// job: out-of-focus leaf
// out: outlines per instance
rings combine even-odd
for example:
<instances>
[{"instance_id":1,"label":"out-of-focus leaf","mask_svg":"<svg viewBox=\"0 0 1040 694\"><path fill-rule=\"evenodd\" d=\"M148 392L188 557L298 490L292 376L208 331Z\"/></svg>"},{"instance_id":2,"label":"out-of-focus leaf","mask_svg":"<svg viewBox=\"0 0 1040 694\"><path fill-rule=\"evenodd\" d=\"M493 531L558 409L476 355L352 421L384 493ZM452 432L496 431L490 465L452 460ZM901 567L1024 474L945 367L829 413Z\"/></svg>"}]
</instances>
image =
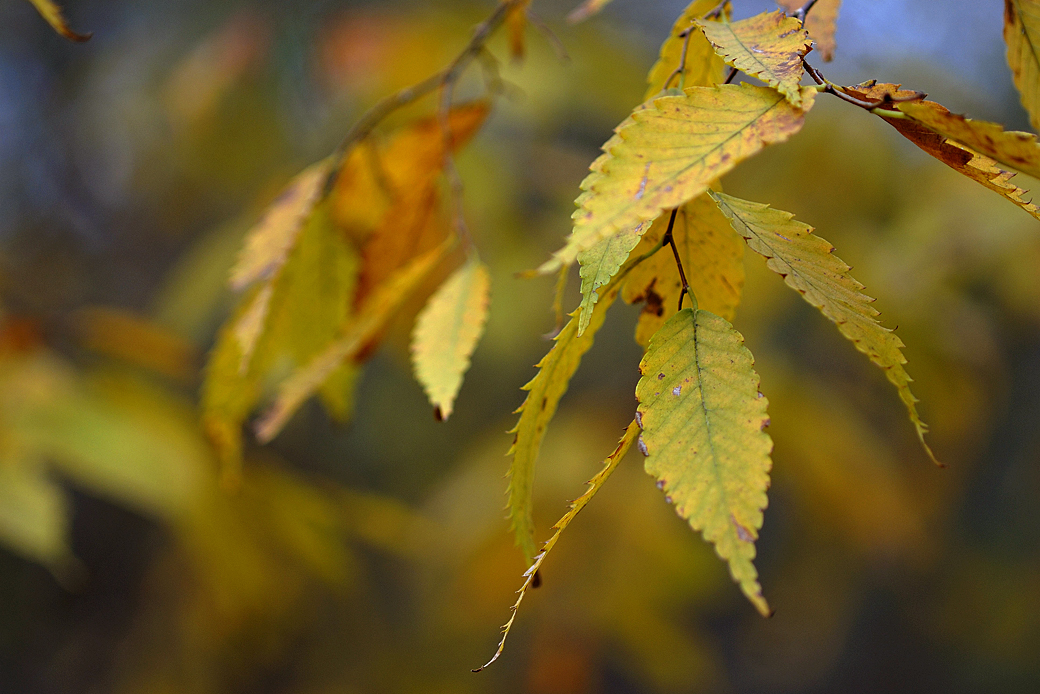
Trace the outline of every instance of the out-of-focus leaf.
<instances>
[{"instance_id":1,"label":"out-of-focus leaf","mask_svg":"<svg viewBox=\"0 0 1040 694\"><path fill-rule=\"evenodd\" d=\"M527 26L527 11L530 5L530 0L524 0L511 10L507 19L508 31L511 55L514 59L519 60L523 58L525 53L525 34ZM503 0L504 3L509 0Z\"/></svg>"},{"instance_id":2,"label":"out-of-focus leaf","mask_svg":"<svg viewBox=\"0 0 1040 694\"><path fill-rule=\"evenodd\" d=\"M71 41L80 42L85 42L91 38L92 33L80 34L73 31L68 26L60 8L53 0L29 0L35 7L43 18L60 34Z\"/></svg>"},{"instance_id":3,"label":"out-of-focus leaf","mask_svg":"<svg viewBox=\"0 0 1040 694\"><path fill-rule=\"evenodd\" d=\"M895 333L878 322L879 312L871 306L874 299L862 293L863 286L849 274L850 267L831 252L835 249L828 242L813 234L812 227L795 221L792 215L765 205L742 200L720 193L710 193L723 213L730 219L734 229L745 239L752 250L766 258L768 267L784 278L784 282L838 326L839 331L884 372L887 378L896 388L907 409L922 445L930 458L939 464L924 438L927 428L918 415L916 407L917 399L910 390L911 379L904 368L906 360L902 353L903 343Z\"/></svg>"},{"instance_id":4,"label":"out-of-focus leaf","mask_svg":"<svg viewBox=\"0 0 1040 694\"><path fill-rule=\"evenodd\" d=\"M57 570L71 558L71 552L67 541L68 511L65 496L61 489L46 477L46 473L40 462L9 456L7 451L0 451L0 541L7 547L30 559Z\"/></svg>"},{"instance_id":5,"label":"out-of-focus leaf","mask_svg":"<svg viewBox=\"0 0 1040 694\"><path fill-rule=\"evenodd\" d=\"M648 88L643 101L648 100L665 88L666 82L679 66L684 47L688 45L683 74L683 86L713 86L724 79L725 64L701 32L695 30L695 23L719 4L714 0L694 0L676 21L672 28L669 38L662 44L658 60L651 69L648 75ZM684 34L689 32L688 42Z\"/></svg>"},{"instance_id":6,"label":"out-of-focus leaf","mask_svg":"<svg viewBox=\"0 0 1040 694\"><path fill-rule=\"evenodd\" d=\"M842 0L818 0L809 13L806 18L805 26L814 42L814 50L820 54L825 62L831 62L836 47L835 36L837 25L837 20ZM804 0L778 0L779 4L789 12L793 12L801 8L805 4Z\"/></svg>"},{"instance_id":7,"label":"out-of-focus leaf","mask_svg":"<svg viewBox=\"0 0 1040 694\"><path fill-rule=\"evenodd\" d=\"M607 150L591 165L591 172L582 183L583 192L576 201L580 208L573 214L574 228L565 246L537 270L546 275L574 262L579 253L623 230L657 217L663 210L674 208L706 191L710 183L768 145L784 141L801 129L806 111L813 105L815 90L803 88L803 109L795 108L773 88L742 84L687 88L683 95L658 97L648 108L638 108L618 129Z\"/></svg>"},{"instance_id":8,"label":"out-of-focus leaf","mask_svg":"<svg viewBox=\"0 0 1040 694\"><path fill-rule=\"evenodd\" d=\"M916 120L907 118L884 118L885 108L878 108L876 112L905 137L927 153L946 164L951 168L999 194L1040 220L1040 208L1023 197L1028 192L1012 184L1013 173L1000 169L994 160L972 151L925 126ZM911 96L914 92L900 90L899 85L870 82L844 90L851 95L864 100L873 101L887 97L896 98Z\"/></svg>"},{"instance_id":9,"label":"out-of-focus leaf","mask_svg":"<svg viewBox=\"0 0 1040 694\"><path fill-rule=\"evenodd\" d=\"M717 53L731 66L766 83L780 91L796 109L802 107L802 91L799 84L804 73L802 58L810 49L811 40L797 19L788 17L781 11L760 14L737 22L699 21L698 25Z\"/></svg>"},{"instance_id":10,"label":"out-of-focus leaf","mask_svg":"<svg viewBox=\"0 0 1040 694\"><path fill-rule=\"evenodd\" d=\"M583 21L602 10L611 0L585 0L582 4L577 7L568 14L567 20L572 23L578 23Z\"/></svg>"},{"instance_id":11,"label":"out-of-focus leaf","mask_svg":"<svg viewBox=\"0 0 1040 694\"><path fill-rule=\"evenodd\" d=\"M623 231L602 241L578 255L577 259L580 265L581 291L583 298L579 310L578 335L583 334L589 323L595 305L599 298L599 290L608 283L628 259L632 251L639 243L645 231L651 226L651 222L643 222L635 228Z\"/></svg>"},{"instance_id":12,"label":"out-of-focus leaf","mask_svg":"<svg viewBox=\"0 0 1040 694\"><path fill-rule=\"evenodd\" d=\"M604 468L588 482L588 487L582 495L573 501L564 516L560 518L553 527L555 531L524 574L525 580L519 591L519 595L512 608L512 613L508 621L502 628L503 633L498 648L487 664L473 671L477 672L487 667L497 660L504 650L505 644L523 599L535 580L536 576L549 552L553 549L562 533L576 516L592 499L610 476L638 438L640 430L635 420L629 424L616 449L604 462Z\"/></svg>"},{"instance_id":13,"label":"out-of-focus leaf","mask_svg":"<svg viewBox=\"0 0 1040 694\"><path fill-rule=\"evenodd\" d=\"M196 351L193 345L141 316L110 307L92 307L82 309L75 315L75 323L84 346L89 349L178 379L187 379L193 374L195 367Z\"/></svg>"},{"instance_id":14,"label":"out-of-focus leaf","mask_svg":"<svg viewBox=\"0 0 1040 694\"><path fill-rule=\"evenodd\" d=\"M740 301L744 278L743 254L745 245L709 196L702 195L679 208L672 234L688 281L699 307L732 321ZM651 337L677 311L682 285L673 253L665 249L636 266L623 284L621 296L628 303L645 303L636 328L636 341L646 348ZM645 235L636 251L637 256L648 251L659 242L666 232L670 215L663 214Z\"/></svg>"},{"instance_id":15,"label":"out-of-focus leaf","mask_svg":"<svg viewBox=\"0 0 1040 694\"><path fill-rule=\"evenodd\" d=\"M1031 123L1034 129L1040 130L1040 52L1040 3L1036 0L1005 0L1005 17L1003 34L1008 47L1007 59L1023 104L1030 116Z\"/></svg>"},{"instance_id":16,"label":"out-of-focus leaf","mask_svg":"<svg viewBox=\"0 0 1040 694\"><path fill-rule=\"evenodd\" d=\"M281 384L276 400L256 424L257 437L264 443L273 439L303 402L320 389L330 376L361 351L385 326L399 306L444 257L449 249L449 241L413 260L377 288L346 327L343 336L333 342L306 365L297 371Z\"/></svg>"},{"instance_id":17,"label":"out-of-focus leaf","mask_svg":"<svg viewBox=\"0 0 1040 694\"><path fill-rule=\"evenodd\" d=\"M674 315L653 338L640 366L641 377L635 393L639 402L637 419L642 429L640 448L646 456L645 466L680 515L716 547L718 554L729 563L731 575L762 615L770 615L754 565L755 545L767 500L772 441L763 429L768 425L767 402L758 390L759 380L750 351L744 345L743 338L727 321L706 311L686 308Z\"/></svg>"},{"instance_id":18,"label":"out-of-focus leaf","mask_svg":"<svg viewBox=\"0 0 1040 694\"><path fill-rule=\"evenodd\" d=\"M490 297L490 276L487 268L473 252L467 263L458 269L430 299L416 321L411 348L413 365L416 377L426 392L439 420L448 419L472 355L483 332L487 319Z\"/></svg>"}]
</instances>

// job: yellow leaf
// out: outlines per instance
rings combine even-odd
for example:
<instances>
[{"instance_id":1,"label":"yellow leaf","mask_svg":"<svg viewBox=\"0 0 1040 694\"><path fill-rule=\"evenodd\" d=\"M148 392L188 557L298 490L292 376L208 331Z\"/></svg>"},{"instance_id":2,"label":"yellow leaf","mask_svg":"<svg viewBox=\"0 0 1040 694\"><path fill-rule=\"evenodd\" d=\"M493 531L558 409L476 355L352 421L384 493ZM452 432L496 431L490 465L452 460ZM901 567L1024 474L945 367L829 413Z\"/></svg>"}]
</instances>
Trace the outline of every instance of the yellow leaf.
<instances>
[{"instance_id":1,"label":"yellow leaf","mask_svg":"<svg viewBox=\"0 0 1040 694\"><path fill-rule=\"evenodd\" d=\"M0 451L0 543L22 555L57 570L71 559L71 551L68 545L68 510L65 495L59 486L48 478L43 465L38 462L10 456L8 451Z\"/></svg>"},{"instance_id":2,"label":"yellow leaf","mask_svg":"<svg viewBox=\"0 0 1040 694\"><path fill-rule=\"evenodd\" d=\"M1022 197L1028 192L1012 184L1013 173L1000 169L994 160L970 150L954 141L948 139L910 118L885 118L897 131L924 151L964 175L1001 195L1030 214L1040 219L1040 208ZM871 82L844 89L847 93L864 100L875 101L886 96L900 98L914 93L898 89L900 85ZM875 111L883 118L887 108L881 107Z\"/></svg>"},{"instance_id":3,"label":"yellow leaf","mask_svg":"<svg viewBox=\"0 0 1040 694\"><path fill-rule=\"evenodd\" d=\"M604 6L608 4L611 0L586 0L569 14L566 19L571 23L578 23L583 21L602 10Z\"/></svg>"},{"instance_id":4,"label":"yellow leaf","mask_svg":"<svg viewBox=\"0 0 1040 694\"><path fill-rule=\"evenodd\" d=\"M625 230L600 242L591 248L579 254L577 259L580 265L581 291L583 298L579 310L578 335L582 335L587 327L591 318L593 308L599 299L599 290L608 283L628 259L632 251L640 242L641 237L650 226L651 222L645 222L632 229Z\"/></svg>"},{"instance_id":5,"label":"yellow leaf","mask_svg":"<svg viewBox=\"0 0 1040 694\"><path fill-rule=\"evenodd\" d=\"M776 88L797 108L803 107L800 83L804 73L802 59L810 50L811 40L797 19L786 16L782 11L773 11L733 23L713 21L699 21L698 25L717 52L729 65Z\"/></svg>"},{"instance_id":6,"label":"yellow leaf","mask_svg":"<svg viewBox=\"0 0 1040 694\"><path fill-rule=\"evenodd\" d=\"M1004 37L1008 47L1007 60L1013 74L1014 82L1020 94L1022 104L1030 115L1030 120L1034 129L1040 130L1040 0L1005 0L1005 12Z\"/></svg>"},{"instance_id":7,"label":"yellow leaf","mask_svg":"<svg viewBox=\"0 0 1040 694\"><path fill-rule=\"evenodd\" d=\"M717 554L729 563L731 575L762 615L770 615L752 560L767 501L772 440L763 430L768 425L767 402L759 391L759 376L753 369L754 361L741 336L727 321L707 311L687 308L674 315L653 338L640 366L641 378L637 385L637 420L641 427L640 448L646 457L645 465L679 515L716 547Z\"/></svg>"},{"instance_id":8,"label":"yellow leaf","mask_svg":"<svg viewBox=\"0 0 1040 694\"><path fill-rule=\"evenodd\" d=\"M926 127L945 137L955 141L1006 166L1016 169L1035 178L1040 178L1040 147L1037 143L1036 136L1030 133L1014 131L1005 131L1001 125L984 121L969 119L951 112L939 104L931 101L915 101L896 105L900 111Z\"/></svg>"},{"instance_id":9,"label":"yellow leaf","mask_svg":"<svg viewBox=\"0 0 1040 694\"><path fill-rule=\"evenodd\" d=\"M644 102L655 96L666 87L666 82L679 66L687 39L683 35L686 31L690 32L684 69L684 86L713 86L724 79L725 65L701 32L694 30L696 21L715 8L719 3L715 0L694 0L677 20L673 26L670 36L661 46L659 58L648 74L648 87Z\"/></svg>"},{"instance_id":10,"label":"yellow leaf","mask_svg":"<svg viewBox=\"0 0 1040 694\"><path fill-rule=\"evenodd\" d=\"M911 379L904 368L906 360L901 351L904 345L896 334L878 322L879 312L871 306L874 299L862 293L863 286L849 274L850 267L831 253L834 249L828 242L813 234L812 227L795 221L792 215L765 205L746 201L719 193L711 193L719 207L752 250L766 258L768 267L783 277L786 284L838 326L839 331L884 371L887 378L896 388L908 411L922 445L930 458L939 464L924 438L927 428L918 415L916 408L917 399L910 390Z\"/></svg>"},{"instance_id":11,"label":"yellow leaf","mask_svg":"<svg viewBox=\"0 0 1040 694\"><path fill-rule=\"evenodd\" d=\"M744 84L686 88L684 95L658 97L647 108L638 108L618 129L607 150L594 163L582 186L584 191L576 202L580 208L573 214L574 228L564 247L538 269L539 274L548 274L574 262L578 254L620 231L657 217L664 209L672 209L705 192L710 183L768 145L784 141L801 129L806 111L813 105L815 89L803 88L803 109L796 109L775 89Z\"/></svg>"},{"instance_id":12,"label":"yellow leaf","mask_svg":"<svg viewBox=\"0 0 1040 694\"><path fill-rule=\"evenodd\" d=\"M416 377L426 392L439 420L446 420L452 412L454 401L462 384L463 376L470 365L470 359L485 328L490 300L490 276L487 268L474 253L441 287L430 299L416 321L411 348L413 365Z\"/></svg>"},{"instance_id":13,"label":"yellow leaf","mask_svg":"<svg viewBox=\"0 0 1040 694\"><path fill-rule=\"evenodd\" d=\"M519 591L519 596L512 608L512 614L502 629L503 634L496 652L488 663L473 672L479 672L497 660L504 650L506 640L515 620L517 612L525 596L535 581L535 577L548 554L555 546L562 533L576 516L591 500L612 474L638 437L640 429L634 420L629 425L614 452L605 460L603 469L588 482L588 488L582 495L572 502L564 516L560 518L552 528L556 531L545 544L531 565L524 573L525 580Z\"/></svg>"},{"instance_id":14,"label":"yellow leaf","mask_svg":"<svg viewBox=\"0 0 1040 694\"><path fill-rule=\"evenodd\" d=\"M320 389L323 383L345 363L356 356L386 325L401 304L447 253L451 242L446 242L440 246L415 259L394 274L372 294L347 326L342 336L333 342L305 366L294 373L281 385L275 402L257 422L255 427L258 439L265 443L274 438L304 401Z\"/></svg>"},{"instance_id":15,"label":"yellow leaf","mask_svg":"<svg viewBox=\"0 0 1040 694\"><path fill-rule=\"evenodd\" d=\"M59 6L52 0L29 0L35 7L42 17L61 35L70 40L77 42L84 42L90 39L92 35L91 33L83 34L76 33L69 28L66 22Z\"/></svg>"},{"instance_id":16,"label":"yellow leaf","mask_svg":"<svg viewBox=\"0 0 1040 694\"><path fill-rule=\"evenodd\" d=\"M672 235L688 280L699 307L732 321L740 301L744 278L743 254L745 245L708 195L702 195L678 209ZM645 303L636 328L636 341L646 348L651 337L677 310L682 286L673 253L665 249L635 267L624 283L621 296L628 303ZM664 213L644 236L635 254L644 253L657 244L666 231L670 215Z\"/></svg>"},{"instance_id":17,"label":"yellow leaf","mask_svg":"<svg viewBox=\"0 0 1040 694\"><path fill-rule=\"evenodd\" d=\"M831 62L836 45L835 38L837 20L842 0L818 0L807 16L805 26L814 42L814 50L820 54L825 62ZM804 0L778 0L779 4L789 12L793 12L799 9L805 4Z\"/></svg>"},{"instance_id":18,"label":"yellow leaf","mask_svg":"<svg viewBox=\"0 0 1040 694\"><path fill-rule=\"evenodd\" d=\"M530 0L523 0L510 10L507 22L511 56L518 60L523 58L525 53L525 33L527 25L527 11L530 4ZM509 0L503 0L504 3Z\"/></svg>"}]
</instances>

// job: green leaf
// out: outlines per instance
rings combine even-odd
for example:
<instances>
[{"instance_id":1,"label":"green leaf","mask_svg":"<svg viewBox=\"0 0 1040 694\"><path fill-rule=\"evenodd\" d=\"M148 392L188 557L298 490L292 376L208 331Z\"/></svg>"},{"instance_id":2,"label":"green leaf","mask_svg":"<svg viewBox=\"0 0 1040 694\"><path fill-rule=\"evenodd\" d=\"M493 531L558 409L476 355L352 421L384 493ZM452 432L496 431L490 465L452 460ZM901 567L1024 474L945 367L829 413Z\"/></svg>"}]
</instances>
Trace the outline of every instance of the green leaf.
<instances>
[{"instance_id":1,"label":"green leaf","mask_svg":"<svg viewBox=\"0 0 1040 694\"><path fill-rule=\"evenodd\" d=\"M577 259L580 265L581 291L583 299L579 308L579 316L578 335L583 334L589 323L593 309L599 298L600 289L608 283L628 259L632 251L640 242L641 237L650 226L651 222L644 222L636 227L621 232L602 241L578 255Z\"/></svg>"},{"instance_id":2,"label":"green leaf","mask_svg":"<svg viewBox=\"0 0 1040 694\"><path fill-rule=\"evenodd\" d=\"M679 66L684 47L687 45L683 79L684 86L714 86L724 80L725 65L701 32L694 30L695 22L713 9L719 4L716 0L694 0L674 23L669 37L661 46L659 58L648 74L648 88L644 98L644 102L655 96L665 88L666 82ZM690 31L688 40L683 34Z\"/></svg>"},{"instance_id":3,"label":"green leaf","mask_svg":"<svg viewBox=\"0 0 1040 694\"><path fill-rule=\"evenodd\" d=\"M731 575L762 615L770 615L752 560L767 501L772 440L763 430L768 425L767 402L759 391L759 377L753 368L754 361L740 334L726 321L706 311L686 308L674 315L653 338L640 366L641 378L637 385L637 418L642 429L640 448L646 456L645 465L679 515L716 547L717 554L729 563Z\"/></svg>"},{"instance_id":4,"label":"green leaf","mask_svg":"<svg viewBox=\"0 0 1040 694\"><path fill-rule=\"evenodd\" d=\"M432 296L416 320L411 347L414 371L417 379L426 392L439 420L446 420L452 412L454 401L461 387L464 375L470 365L470 359L483 333L487 321L490 298L490 274L474 252L467 261Z\"/></svg>"},{"instance_id":5,"label":"green leaf","mask_svg":"<svg viewBox=\"0 0 1040 694\"><path fill-rule=\"evenodd\" d=\"M907 409L922 445L930 458L939 464L924 438L928 428L920 419L916 409L917 399L910 390L911 379L904 368L906 360L901 351L904 345L896 334L878 322L879 312L871 306L874 299L862 293L863 286L849 274L850 267L832 253L833 249L830 243L812 233L812 227L795 221L790 213L773 209L768 206L713 192L712 196L738 233L745 238L750 248L767 259L767 267L784 277L784 282L838 326L839 331L884 371L887 378L896 388Z\"/></svg>"}]
</instances>

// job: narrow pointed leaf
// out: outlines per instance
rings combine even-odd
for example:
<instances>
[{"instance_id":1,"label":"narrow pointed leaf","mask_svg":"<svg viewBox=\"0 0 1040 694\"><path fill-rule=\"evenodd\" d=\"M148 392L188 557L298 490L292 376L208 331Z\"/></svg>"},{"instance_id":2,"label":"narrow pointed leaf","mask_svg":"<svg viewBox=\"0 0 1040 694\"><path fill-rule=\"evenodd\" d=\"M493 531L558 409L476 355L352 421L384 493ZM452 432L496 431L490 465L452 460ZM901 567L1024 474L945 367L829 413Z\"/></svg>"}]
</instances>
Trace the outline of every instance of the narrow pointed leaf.
<instances>
[{"instance_id":1,"label":"narrow pointed leaf","mask_svg":"<svg viewBox=\"0 0 1040 694\"><path fill-rule=\"evenodd\" d=\"M714 86L724 80L725 64L701 32L695 30L695 22L717 6L717 0L694 0L676 21L672 28L669 38L662 44L658 59L648 74L648 88L644 98L644 102L655 96L666 87L666 82L678 68L687 39L683 34L690 31L686 58L683 83L685 87L696 86ZM667 86L676 87L680 83L677 79Z\"/></svg>"},{"instance_id":2,"label":"narrow pointed leaf","mask_svg":"<svg viewBox=\"0 0 1040 694\"><path fill-rule=\"evenodd\" d=\"M623 231L600 242L596 245L578 255L578 261L580 265L581 291L583 298L580 307L578 334L583 334L591 318L592 311L599 298L600 291L614 276L628 259L632 251L640 242L641 237L650 226L650 222L645 222L632 229Z\"/></svg>"},{"instance_id":3,"label":"narrow pointed leaf","mask_svg":"<svg viewBox=\"0 0 1040 694\"><path fill-rule=\"evenodd\" d=\"M706 37L726 63L747 74L755 77L778 90L797 108L802 108L802 91L799 84L804 74L802 59L810 50L811 40L797 19L786 16L782 11L773 11L736 22L701 21L697 22Z\"/></svg>"},{"instance_id":4,"label":"narrow pointed leaf","mask_svg":"<svg viewBox=\"0 0 1040 694\"><path fill-rule=\"evenodd\" d=\"M470 359L484 330L488 313L490 294L490 275L486 267L474 253L434 294L418 317L415 326L411 348L414 371L417 379L423 387L440 420L447 419L453 410L453 404L462 384L463 376L470 364Z\"/></svg>"},{"instance_id":5,"label":"narrow pointed leaf","mask_svg":"<svg viewBox=\"0 0 1040 694\"><path fill-rule=\"evenodd\" d=\"M88 41L92 35L91 33L82 34L72 31L69 27L64 17L60 7L52 0L29 0L35 7L41 16L60 34L71 41L80 42Z\"/></svg>"},{"instance_id":6,"label":"narrow pointed leaf","mask_svg":"<svg viewBox=\"0 0 1040 694\"><path fill-rule=\"evenodd\" d=\"M803 109L796 109L775 89L744 84L688 88L683 95L658 97L647 107L637 109L618 129L605 154L594 161L591 172L582 185L584 192L577 200L579 208L574 214L574 228L565 246L537 270L547 275L574 261L579 253L623 230L657 217L664 209L672 209L705 192L712 182L768 145L784 141L801 129L806 111L813 103L815 90L803 88Z\"/></svg>"},{"instance_id":7,"label":"narrow pointed leaf","mask_svg":"<svg viewBox=\"0 0 1040 694\"><path fill-rule=\"evenodd\" d=\"M674 315L653 338L640 366L641 378L637 385L638 420L643 430L639 445L646 456L645 465L679 515L716 547L717 554L729 563L731 575L762 615L770 615L752 560L767 501L772 442L763 429L768 425L767 402L759 391L759 377L753 367L754 361L741 336L727 321L707 311L687 308Z\"/></svg>"},{"instance_id":8,"label":"narrow pointed leaf","mask_svg":"<svg viewBox=\"0 0 1040 694\"><path fill-rule=\"evenodd\" d=\"M849 274L850 267L832 253L833 246L813 233L812 227L795 221L792 215L765 205L742 200L720 193L711 193L721 211L730 219L734 229L745 239L752 250L766 258L768 267L784 278L784 282L838 326L839 331L884 372L889 381L895 386L908 411L922 445L930 458L939 464L924 438L927 428L918 415L916 408L917 399L910 390L911 379L904 368L906 360L902 353L903 343L895 333L878 322L879 312L870 304L875 300L861 292L864 287Z\"/></svg>"},{"instance_id":9,"label":"narrow pointed leaf","mask_svg":"<svg viewBox=\"0 0 1040 694\"><path fill-rule=\"evenodd\" d=\"M1020 94L1022 104L1029 113L1033 129L1040 130L1040 0L1005 0L1005 14L1004 37L1008 47L1007 59L1013 75L1014 82Z\"/></svg>"},{"instance_id":10,"label":"narrow pointed leaf","mask_svg":"<svg viewBox=\"0 0 1040 694\"><path fill-rule=\"evenodd\" d=\"M603 469L588 482L588 488L580 497L573 501L565 514L552 528L556 531L545 544L531 565L524 574L525 580L518 593L518 598L511 609L511 616L502 629L502 637L495 653L488 663L472 671L479 672L495 662L504 651L506 640L510 632L521 604L549 552L554 548L561 535L578 514L592 499L610 476L638 438L640 429L634 420L629 425L614 452L605 460Z\"/></svg>"},{"instance_id":11,"label":"narrow pointed leaf","mask_svg":"<svg viewBox=\"0 0 1040 694\"><path fill-rule=\"evenodd\" d=\"M818 0L806 17L805 27L813 40L815 52L820 54L825 62L831 62L836 47L835 36L837 25L837 20L842 0ZM805 4L804 0L778 0L779 4L789 12L793 12L799 9Z\"/></svg>"},{"instance_id":12,"label":"narrow pointed leaf","mask_svg":"<svg viewBox=\"0 0 1040 694\"><path fill-rule=\"evenodd\" d=\"M740 300L745 277L743 264L744 242L733 230L728 220L706 193L679 208L673 230L673 238L693 293L699 306L728 320L732 320ZM650 339L677 310L682 285L673 254L665 249L636 266L625 280L621 296L628 303L645 303L636 328L636 341L646 348ZM663 213L644 236L634 254L639 255L648 251L658 243L666 232L670 215Z\"/></svg>"}]
</instances>

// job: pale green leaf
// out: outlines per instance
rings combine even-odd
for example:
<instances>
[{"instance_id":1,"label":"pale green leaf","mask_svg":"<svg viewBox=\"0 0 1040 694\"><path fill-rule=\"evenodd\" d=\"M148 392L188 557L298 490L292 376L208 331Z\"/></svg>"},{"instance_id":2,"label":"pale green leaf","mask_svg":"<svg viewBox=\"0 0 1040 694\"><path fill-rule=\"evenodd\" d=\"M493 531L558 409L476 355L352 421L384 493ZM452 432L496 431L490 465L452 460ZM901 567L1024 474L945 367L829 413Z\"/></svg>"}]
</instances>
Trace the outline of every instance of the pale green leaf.
<instances>
[{"instance_id":1,"label":"pale green leaf","mask_svg":"<svg viewBox=\"0 0 1040 694\"><path fill-rule=\"evenodd\" d=\"M583 299L579 308L579 316L578 335L584 334L591 318L593 308L599 299L600 290L608 283L628 259L632 251L640 242L641 237L650 226L651 222L645 222L635 227L621 232L602 241L578 255L577 259L580 265L581 291Z\"/></svg>"}]
</instances>

